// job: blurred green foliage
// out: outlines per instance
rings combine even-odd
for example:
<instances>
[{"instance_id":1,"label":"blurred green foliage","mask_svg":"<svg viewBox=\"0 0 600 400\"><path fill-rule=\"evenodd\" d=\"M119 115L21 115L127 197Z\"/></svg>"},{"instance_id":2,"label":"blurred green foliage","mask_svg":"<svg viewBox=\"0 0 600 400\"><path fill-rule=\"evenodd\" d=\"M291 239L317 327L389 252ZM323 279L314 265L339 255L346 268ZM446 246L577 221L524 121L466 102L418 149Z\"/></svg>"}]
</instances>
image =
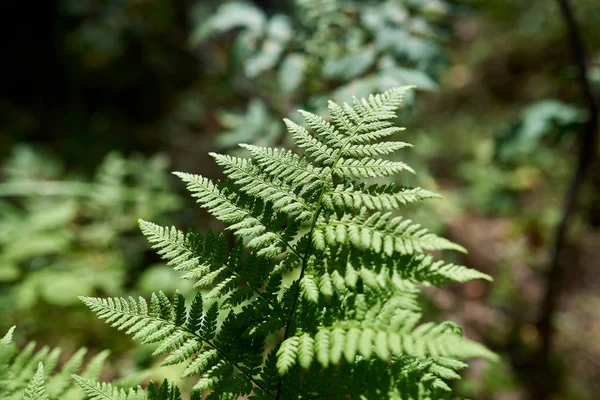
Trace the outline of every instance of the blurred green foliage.
<instances>
[{"instance_id":1,"label":"blurred green foliage","mask_svg":"<svg viewBox=\"0 0 600 400\"><path fill-rule=\"evenodd\" d=\"M21 350L17 349L13 341L14 326L0 339L0 391L3 399L12 400L22 399L31 400L84 400L85 398L71 377L72 374L79 373L88 379L98 379L109 352L103 351L95 355L82 367L87 352L86 348L80 348L69 358L61 362L62 349L58 348L52 348L45 346L36 350L36 342L30 342Z\"/></svg>"},{"instance_id":2,"label":"blurred green foliage","mask_svg":"<svg viewBox=\"0 0 600 400\"><path fill-rule=\"evenodd\" d=\"M435 90L438 86L436 81L447 62L442 44L449 34L448 20L453 11L449 3L441 1L369 1L359 3L341 0L298 0L287 14L281 13L269 14L248 2L227 2L214 9L205 10L190 38L190 43L218 78L226 81L227 89L250 97L248 109L232 118L230 106L226 114L220 113L219 124L230 132L217 138L219 147L228 147L242 140L267 145L283 140L280 119L299 108L318 112L323 110L328 99L344 101L397 86L412 84L424 90ZM265 129L257 129L261 124Z\"/></svg>"},{"instance_id":3,"label":"blurred green foliage","mask_svg":"<svg viewBox=\"0 0 600 400\"><path fill-rule=\"evenodd\" d=\"M0 306L3 317L0 326L3 331L13 324L18 324L21 330L34 337L52 337L49 331L61 336L67 323L86 324L85 320L71 318L80 307L77 295L100 293L114 295L123 293L150 279L143 270L145 260L143 241L136 237L137 219L144 216L162 219L181 205L178 196L170 190L167 172L168 161L165 156L125 158L117 153L108 154L92 179L73 175L64 169L59 160L32 148L22 146L15 148L11 157L4 165L2 182L0 186ZM54 318L45 318L49 312Z\"/></svg>"}]
</instances>

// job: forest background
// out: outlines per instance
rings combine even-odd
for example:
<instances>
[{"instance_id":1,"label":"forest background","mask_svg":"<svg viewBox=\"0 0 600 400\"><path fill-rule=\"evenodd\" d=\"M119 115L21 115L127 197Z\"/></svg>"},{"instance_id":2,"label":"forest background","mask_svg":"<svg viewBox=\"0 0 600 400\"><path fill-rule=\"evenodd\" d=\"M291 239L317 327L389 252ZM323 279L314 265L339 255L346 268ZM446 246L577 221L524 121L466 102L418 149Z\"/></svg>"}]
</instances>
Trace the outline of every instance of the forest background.
<instances>
[{"instance_id":1,"label":"forest background","mask_svg":"<svg viewBox=\"0 0 600 400\"><path fill-rule=\"evenodd\" d=\"M592 101L600 91L600 11L595 1L499 0L486 1L390 0L356 2L317 0L236 2L177 0L51 0L33 6L5 1L0 7L3 23L0 90L0 333L17 324L17 343L33 340L72 351L86 345L92 354L107 348L113 350L103 380L145 370L146 377L179 376L176 367L159 367L147 348L136 347L125 335L112 331L79 304L77 295L146 295L158 289L173 294L179 278L161 263L137 229L137 217L200 230L219 227L195 208L169 171L179 170L218 176L206 155L210 150L233 151L238 141L278 146L285 144L281 119L299 108L319 111L327 98L343 100L409 83L418 87L402 117L404 140L416 146L403 156L422 173L406 182L441 192L447 199L413 211L425 225L470 249L462 263L494 276L494 284L477 281L443 290L427 290L428 313L436 320L451 318L465 327L465 335L485 344L503 357L500 364L474 361L456 391L475 399L524 399L541 392L537 399L593 399L600 390L600 166L596 142L587 140L597 134L597 108ZM578 166L586 173L558 255L552 253ZM586 80L582 80L578 47L583 42ZM561 5L571 3L572 24Z\"/></svg>"}]
</instances>

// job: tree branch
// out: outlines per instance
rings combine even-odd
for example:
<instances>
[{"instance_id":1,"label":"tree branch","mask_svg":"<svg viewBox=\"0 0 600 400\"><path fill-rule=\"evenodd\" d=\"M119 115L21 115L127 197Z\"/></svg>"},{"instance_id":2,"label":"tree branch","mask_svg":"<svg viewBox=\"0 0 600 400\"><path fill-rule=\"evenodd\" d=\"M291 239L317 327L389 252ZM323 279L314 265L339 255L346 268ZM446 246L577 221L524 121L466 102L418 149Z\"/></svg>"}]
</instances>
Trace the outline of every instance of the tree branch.
<instances>
[{"instance_id":1,"label":"tree branch","mask_svg":"<svg viewBox=\"0 0 600 400\"><path fill-rule=\"evenodd\" d=\"M573 59L578 69L579 81L589 114L589 119L582 128L577 168L571 180L563 205L561 220L555 231L554 245L551 251L550 266L546 276L547 287L541 308L541 314L538 324L538 328L541 338L541 345L536 360L537 367L541 378L532 393L532 398L536 400L546 400L549 395L549 385L551 381L550 356L554 332L552 325L561 291L561 284L564 273L564 265L561 261L561 254L572 214L576 207L583 182L590 165L596 156L596 152L598 121L598 105L594 97L588 75L584 46L579 27L574 17L571 5L569 0L557 0L563 18L567 26L570 46L573 53Z\"/></svg>"}]
</instances>

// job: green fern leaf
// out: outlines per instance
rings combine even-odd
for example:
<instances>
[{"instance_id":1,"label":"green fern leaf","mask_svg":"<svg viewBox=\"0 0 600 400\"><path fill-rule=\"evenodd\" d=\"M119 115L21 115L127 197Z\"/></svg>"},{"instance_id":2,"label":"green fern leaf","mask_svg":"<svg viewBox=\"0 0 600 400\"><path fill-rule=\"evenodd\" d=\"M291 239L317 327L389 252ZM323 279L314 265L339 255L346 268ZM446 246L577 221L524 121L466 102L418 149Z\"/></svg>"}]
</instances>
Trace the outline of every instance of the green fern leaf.
<instances>
[{"instance_id":1,"label":"green fern leaf","mask_svg":"<svg viewBox=\"0 0 600 400\"><path fill-rule=\"evenodd\" d=\"M282 342L281 346L277 352L277 368L280 375L286 374L295 362L296 357L298 353L298 347L299 341L298 337L294 336Z\"/></svg>"},{"instance_id":2,"label":"green fern leaf","mask_svg":"<svg viewBox=\"0 0 600 400\"><path fill-rule=\"evenodd\" d=\"M22 351L17 351L12 342L14 326L0 341L0 390L5 399L19 399L23 398L55 400L62 399L71 399L78 400L82 399L75 383L71 377L72 373L79 373L91 379L96 379L109 352L101 352L89 360L85 369L81 371L84 357L88 351L84 348L79 349L64 362L59 370L55 371L61 358L61 349L57 348L51 349L47 346L35 351L36 343L30 342Z\"/></svg>"},{"instance_id":3,"label":"green fern leaf","mask_svg":"<svg viewBox=\"0 0 600 400\"><path fill-rule=\"evenodd\" d=\"M290 186L278 180L267 179L261 175L258 169L254 167L249 160L230 156L211 153L217 163L224 168L224 172L247 194L255 196L260 195L263 199L272 203L273 207L276 211L293 215L297 215L297 218L302 221L312 218L313 212L313 208L301 198L294 194Z\"/></svg>"},{"instance_id":4,"label":"green fern leaf","mask_svg":"<svg viewBox=\"0 0 600 400\"><path fill-rule=\"evenodd\" d=\"M305 333L298 338L298 357L300 365L303 369L308 369L313 360L314 348L314 340L309 334Z\"/></svg>"},{"instance_id":5,"label":"green fern leaf","mask_svg":"<svg viewBox=\"0 0 600 400\"><path fill-rule=\"evenodd\" d=\"M188 377L194 375L198 375L209 368L209 366L218 359L218 352L214 349L210 349L206 351L198 354L195 357L186 368L181 377Z\"/></svg>"},{"instance_id":6,"label":"green fern leaf","mask_svg":"<svg viewBox=\"0 0 600 400\"><path fill-rule=\"evenodd\" d=\"M398 189L393 186L384 186L374 185L367 187L360 185L356 188L349 186L339 185L332 191L325 194L324 201L328 208L333 209L345 210L349 208L358 208L364 207L370 210L380 211L397 209L402 205L428 199L440 198L441 196L435 193L419 188L402 188Z\"/></svg>"},{"instance_id":7,"label":"green fern leaf","mask_svg":"<svg viewBox=\"0 0 600 400\"><path fill-rule=\"evenodd\" d=\"M288 130L294 139L298 147L304 149L309 157L312 158L315 163L319 163L325 166L331 166L338 156L339 150L334 149L319 141L317 138L313 137L307 129L295 123L288 119L283 119L287 126Z\"/></svg>"},{"instance_id":8,"label":"green fern leaf","mask_svg":"<svg viewBox=\"0 0 600 400\"><path fill-rule=\"evenodd\" d=\"M177 270L191 270L196 268L201 264L199 259L195 255L189 244L189 238L182 232L173 227L169 228L160 226L140 219L138 221L142 232L157 251L165 260L169 260L167 264L173 267Z\"/></svg>"},{"instance_id":9,"label":"green fern leaf","mask_svg":"<svg viewBox=\"0 0 600 400\"><path fill-rule=\"evenodd\" d=\"M410 356L420 358L429 357L480 357L495 359L495 355L481 345L451 333L447 333L438 329L432 324L424 324L409 333L402 333L367 327L359 328L355 327L349 328L342 327L324 328L320 329L314 337L315 347L304 346L301 353L297 349L300 338L295 336L286 340L291 349L287 355L286 362L286 371L291 368L290 362L292 355L301 356L305 368L309 366L315 355L321 366L326 367L333 362L337 362L343 353L346 362L355 363L355 355L359 354L368 359L373 355L388 363L390 357ZM436 371L446 379L455 375L448 373L448 368L437 367ZM302 340L307 341L302 334Z\"/></svg>"},{"instance_id":10,"label":"green fern leaf","mask_svg":"<svg viewBox=\"0 0 600 400\"><path fill-rule=\"evenodd\" d=\"M314 303L318 303L319 297L319 290L317 285L314 279L311 275L305 275L300 282L300 286L303 294L307 299Z\"/></svg>"},{"instance_id":11,"label":"green fern leaf","mask_svg":"<svg viewBox=\"0 0 600 400\"><path fill-rule=\"evenodd\" d=\"M24 400L48 400L49 398L45 388L44 381L44 371L42 363L40 362L36 371L31 381L25 390L23 397Z\"/></svg>"},{"instance_id":12,"label":"green fern leaf","mask_svg":"<svg viewBox=\"0 0 600 400\"><path fill-rule=\"evenodd\" d=\"M339 177L350 179L379 178L394 175L405 170L414 173L413 169L404 163L396 161L391 161L379 159L363 158L359 160L357 159L353 159L339 158L335 172Z\"/></svg>"},{"instance_id":13,"label":"green fern leaf","mask_svg":"<svg viewBox=\"0 0 600 400\"><path fill-rule=\"evenodd\" d=\"M263 172L274 178L278 178L288 185L305 185L305 190L312 188L317 189L324 184L323 177L327 175L328 169L313 166L304 159L289 150L267 148L244 144L239 145L248 150L255 160L260 166Z\"/></svg>"},{"instance_id":14,"label":"green fern leaf","mask_svg":"<svg viewBox=\"0 0 600 400\"><path fill-rule=\"evenodd\" d=\"M118 388L106 383L100 383L73 374L73 378L86 395L88 400L146 400L146 393L140 388L126 390Z\"/></svg>"},{"instance_id":15,"label":"green fern leaf","mask_svg":"<svg viewBox=\"0 0 600 400\"><path fill-rule=\"evenodd\" d=\"M404 219L400 217L391 217L391 214L378 212L365 219L363 215L353 216L347 215L339 219L334 216L326 223L319 224L315 229L315 234L322 233L325 240L313 236L316 247L320 249L325 249L325 242L333 246L350 244L359 249L371 249L378 253L382 252L389 256L395 253L406 254L411 254L428 250L451 250L466 251L463 247L453 243L448 240L431 233L409 219Z\"/></svg>"},{"instance_id":16,"label":"green fern leaf","mask_svg":"<svg viewBox=\"0 0 600 400\"><path fill-rule=\"evenodd\" d=\"M341 156L353 159L360 159L368 157L372 157L391 154L403 148L412 147L410 144L402 142L386 142L382 143L350 145L345 146Z\"/></svg>"}]
</instances>

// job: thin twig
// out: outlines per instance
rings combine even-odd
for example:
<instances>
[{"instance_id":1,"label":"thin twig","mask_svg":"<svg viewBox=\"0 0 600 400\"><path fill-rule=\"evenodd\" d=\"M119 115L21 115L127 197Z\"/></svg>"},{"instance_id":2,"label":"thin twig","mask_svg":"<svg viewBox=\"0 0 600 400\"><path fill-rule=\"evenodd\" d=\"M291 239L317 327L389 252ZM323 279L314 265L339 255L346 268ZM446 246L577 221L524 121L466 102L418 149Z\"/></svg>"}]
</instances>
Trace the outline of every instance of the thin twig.
<instances>
[{"instance_id":1,"label":"thin twig","mask_svg":"<svg viewBox=\"0 0 600 400\"><path fill-rule=\"evenodd\" d=\"M548 384L551 382L549 361L554 333L552 326L553 319L559 300L562 280L564 273L564 265L560 259L571 217L577 204L580 192L589 166L595 157L598 123L598 105L594 97L588 77L585 52L579 28L574 16L569 0L557 0L560 9L568 29L570 46L573 52L573 60L578 67L579 81L586 103L589 114L589 119L582 128L577 168L572 178L564 201L561 220L555 231L554 245L551 251L551 260L546 279L547 283L547 289L543 300L538 328L541 338L541 344L537 359L539 371L541 375L536 388L531 396L537 400L544 400L548 398L549 392Z\"/></svg>"}]
</instances>

